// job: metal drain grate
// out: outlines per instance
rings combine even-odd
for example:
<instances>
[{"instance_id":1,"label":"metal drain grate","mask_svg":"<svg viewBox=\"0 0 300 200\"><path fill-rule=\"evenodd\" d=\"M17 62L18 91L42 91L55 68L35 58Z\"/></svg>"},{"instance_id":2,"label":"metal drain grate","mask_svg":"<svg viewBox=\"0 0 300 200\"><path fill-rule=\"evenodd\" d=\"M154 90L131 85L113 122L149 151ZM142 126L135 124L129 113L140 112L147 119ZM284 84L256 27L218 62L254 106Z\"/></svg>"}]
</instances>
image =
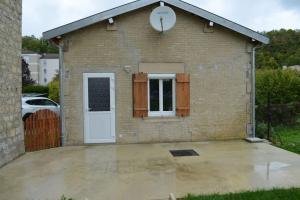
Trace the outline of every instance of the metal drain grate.
<instances>
[{"instance_id":1,"label":"metal drain grate","mask_svg":"<svg viewBox=\"0 0 300 200\"><path fill-rule=\"evenodd\" d=\"M192 150L170 150L170 152L173 156L174 157L179 157L194 156L199 156L199 155L196 151Z\"/></svg>"}]
</instances>

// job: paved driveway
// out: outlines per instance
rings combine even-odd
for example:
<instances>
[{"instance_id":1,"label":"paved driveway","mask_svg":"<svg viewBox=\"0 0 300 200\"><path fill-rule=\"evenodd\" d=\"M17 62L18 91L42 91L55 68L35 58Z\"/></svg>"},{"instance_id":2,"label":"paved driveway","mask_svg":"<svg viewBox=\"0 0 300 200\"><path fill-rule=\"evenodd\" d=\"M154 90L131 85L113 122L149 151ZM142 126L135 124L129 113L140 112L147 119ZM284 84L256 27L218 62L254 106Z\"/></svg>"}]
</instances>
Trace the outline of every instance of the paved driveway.
<instances>
[{"instance_id":1,"label":"paved driveway","mask_svg":"<svg viewBox=\"0 0 300 200\"><path fill-rule=\"evenodd\" d=\"M167 199L169 193L174 193L178 198L189 193L201 194L199 193L228 192L261 188L300 186L300 156L274 147L267 144L250 144L243 141L229 141L225 142L189 143L135 145L111 145L80 147L67 147L29 153L0 169L0 199L23 199L45 199L58 200L64 194L77 200L89 199L118 200L140 200ZM200 157L173 158L168 151L175 149L193 149L199 153Z\"/></svg>"}]
</instances>

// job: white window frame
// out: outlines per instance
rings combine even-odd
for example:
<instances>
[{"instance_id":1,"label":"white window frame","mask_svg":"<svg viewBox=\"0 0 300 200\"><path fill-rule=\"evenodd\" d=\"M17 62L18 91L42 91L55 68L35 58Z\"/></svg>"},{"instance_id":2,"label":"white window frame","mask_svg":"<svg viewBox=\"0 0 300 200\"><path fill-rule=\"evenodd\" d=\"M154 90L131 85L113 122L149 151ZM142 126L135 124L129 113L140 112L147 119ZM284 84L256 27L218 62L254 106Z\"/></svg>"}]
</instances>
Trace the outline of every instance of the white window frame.
<instances>
[{"instance_id":1,"label":"white window frame","mask_svg":"<svg viewBox=\"0 0 300 200\"><path fill-rule=\"evenodd\" d=\"M176 116L176 81L175 83L176 74L148 74L148 116L151 117L167 117ZM172 90L173 97L172 95L173 101L173 111L163 111L163 80L167 80L165 79L172 79L172 83L173 87L172 86L173 92ZM152 79L159 79L159 101L160 111L150 111L150 80Z\"/></svg>"}]
</instances>

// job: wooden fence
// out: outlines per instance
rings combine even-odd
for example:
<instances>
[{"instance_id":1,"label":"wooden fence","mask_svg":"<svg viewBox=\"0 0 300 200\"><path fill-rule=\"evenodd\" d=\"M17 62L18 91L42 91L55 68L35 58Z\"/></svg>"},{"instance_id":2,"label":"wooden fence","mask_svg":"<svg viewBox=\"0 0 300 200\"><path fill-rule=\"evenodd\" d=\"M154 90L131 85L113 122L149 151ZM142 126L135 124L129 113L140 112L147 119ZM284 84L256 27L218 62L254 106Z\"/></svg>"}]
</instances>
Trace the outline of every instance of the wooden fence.
<instances>
[{"instance_id":1,"label":"wooden fence","mask_svg":"<svg viewBox=\"0 0 300 200\"><path fill-rule=\"evenodd\" d=\"M58 147L62 146L61 145L61 140L60 123L59 118L56 113L53 112L49 110L41 110L31 115L26 119L24 123L25 143L25 148L27 152L37 151L40 150Z\"/></svg>"}]
</instances>

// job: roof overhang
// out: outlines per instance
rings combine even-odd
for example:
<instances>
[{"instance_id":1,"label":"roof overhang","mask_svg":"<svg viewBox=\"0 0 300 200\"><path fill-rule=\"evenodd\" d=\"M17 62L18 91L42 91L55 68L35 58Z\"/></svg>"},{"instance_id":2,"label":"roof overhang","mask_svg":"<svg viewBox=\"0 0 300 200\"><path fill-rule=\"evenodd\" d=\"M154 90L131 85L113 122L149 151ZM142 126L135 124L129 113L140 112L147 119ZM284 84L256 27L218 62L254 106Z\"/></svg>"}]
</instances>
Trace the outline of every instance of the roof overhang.
<instances>
[{"instance_id":1,"label":"roof overhang","mask_svg":"<svg viewBox=\"0 0 300 200\"><path fill-rule=\"evenodd\" d=\"M88 26L102 21L107 20L116 16L133 11L152 4L160 2L165 2L165 3L186 11L205 19L220 25L234 31L246 36L254 40L265 44L269 44L269 38L264 35L231 21L219 16L190 4L180 0L139 0L112 9L107 11L102 12L80 20L67 24L51 30L47 31L43 33L43 39L49 40L77 30Z\"/></svg>"}]
</instances>

